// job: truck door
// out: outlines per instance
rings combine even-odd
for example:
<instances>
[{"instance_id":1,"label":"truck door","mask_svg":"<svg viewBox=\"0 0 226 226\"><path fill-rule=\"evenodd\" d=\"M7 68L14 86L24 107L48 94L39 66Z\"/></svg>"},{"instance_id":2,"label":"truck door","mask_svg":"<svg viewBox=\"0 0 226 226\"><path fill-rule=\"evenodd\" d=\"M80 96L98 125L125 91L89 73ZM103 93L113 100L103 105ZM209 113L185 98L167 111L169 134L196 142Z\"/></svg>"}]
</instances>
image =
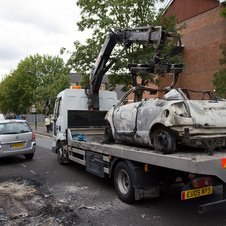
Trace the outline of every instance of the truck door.
<instances>
[{"instance_id":1,"label":"truck door","mask_svg":"<svg viewBox=\"0 0 226 226\"><path fill-rule=\"evenodd\" d=\"M54 114L53 118L54 116L53 125L53 135L56 136L57 134L58 129L59 131L59 127L61 124L59 114L60 116L61 106L61 102L62 98L60 97L61 98L57 98L55 102L54 110Z\"/></svg>"}]
</instances>

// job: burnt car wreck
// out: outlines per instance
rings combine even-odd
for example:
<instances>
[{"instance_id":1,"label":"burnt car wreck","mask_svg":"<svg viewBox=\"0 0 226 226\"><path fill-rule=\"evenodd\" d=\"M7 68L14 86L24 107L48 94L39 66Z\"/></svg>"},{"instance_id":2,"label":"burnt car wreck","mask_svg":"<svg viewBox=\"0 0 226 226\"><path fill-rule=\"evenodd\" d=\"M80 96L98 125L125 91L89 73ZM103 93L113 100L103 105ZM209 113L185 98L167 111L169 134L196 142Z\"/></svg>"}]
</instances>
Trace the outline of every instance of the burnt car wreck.
<instances>
[{"instance_id":1,"label":"burnt car wreck","mask_svg":"<svg viewBox=\"0 0 226 226\"><path fill-rule=\"evenodd\" d=\"M214 150L225 146L226 134L226 101L217 96L209 91L198 91L202 94L201 100L190 100L189 90L183 89L172 89L165 94L162 99L151 100L131 103L126 105L123 104L129 94L140 89L152 92L154 90L152 89L141 86L136 86L127 92L121 99L116 106L111 109L107 114L105 118L108 122L108 126L105 132L105 137L107 142L122 141L145 146L149 146L153 148L157 151L165 154L169 154L175 151L180 146L188 146L198 148L205 148L209 155L213 155ZM208 95L208 101L206 98Z\"/></svg>"}]
</instances>

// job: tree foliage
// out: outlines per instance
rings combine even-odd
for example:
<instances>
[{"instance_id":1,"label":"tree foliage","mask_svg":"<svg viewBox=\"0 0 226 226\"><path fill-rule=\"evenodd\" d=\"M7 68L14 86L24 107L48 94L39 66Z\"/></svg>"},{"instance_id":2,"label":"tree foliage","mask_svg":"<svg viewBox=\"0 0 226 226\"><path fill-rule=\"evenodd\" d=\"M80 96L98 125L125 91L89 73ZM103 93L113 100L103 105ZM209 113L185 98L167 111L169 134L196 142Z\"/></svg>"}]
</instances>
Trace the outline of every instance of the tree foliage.
<instances>
[{"instance_id":1,"label":"tree foliage","mask_svg":"<svg viewBox=\"0 0 226 226\"><path fill-rule=\"evenodd\" d=\"M1 111L5 113L8 111L18 114L20 114L28 112L31 105L35 103L35 86L36 88L36 102L37 112L43 113L45 101L47 99L55 98L57 94L64 89L69 87L70 83L70 78L65 75L69 75L69 68L65 66L62 58L58 57L54 57L47 55L41 56L37 54L35 55L31 55L20 61L18 65L16 70L12 71L9 75L6 75L0 84L0 105ZM26 73L27 70L33 73L33 74Z\"/></svg>"},{"instance_id":2,"label":"tree foliage","mask_svg":"<svg viewBox=\"0 0 226 226\"><path fill-rule=\"evenodd\" d=\"M119 28L147 26L152 25L161 25L169 31L176 33L186 26L176 27L177 20L176 15L172 15L163 19L162 18L162 12L160 9L160 13L156 14L155 4L160 1L162 2L165 0L126 0L122 1L116 0L78 0L77 4L81 9L81 20L77 24L80 31L84 31L86 29L93 29L92 39L86 40L86 44L82 44L77 41L74 44L74 50L71 54L71 56L67 63L75 72L83 75L81 83L83 85L87 85L89 75L104 41L109 30L115 31ZM133 84L132 78L127 68L127 63L137 63L150 62L154 54L154 48L147 44L136 44L126 50L123 56L108 72L108 76L111 90L118 84L124 84L124 91ZM155 79L154 75L148 74L142 74L141 81L142 85L147 85L151 83L157 83L160 81ZM119 45L112 53L112 57L116 56L120 49ZM172 43L168 43L164 51L168 51ZM174 62L179 62L179 57L170 60Z\"/></svg>"},{"instance_id":3,"label":"tree foliage","mask_svg":"<svg viewBox=\"0 0 226 226\"><path fill-rule=\"evenodd\" d=\"M214 84L216 88L216 92L217 92L219 96L226 98L226 68L222 68L222 69L215 73L214 72L214 77L213 84ZM226 42L225 42L220 45L220 49L222 49L222 52L223 58L219 59L220 65L226 65ZM226 7L219 12L219 14L220 16L226 18Z\"/></svg>"},{"instance_id":4,"label":"tree foliage","mask_svg":"<svg viewBox=\"0 0 226 226\"><path fill-rule=\"evenodd\" d=\"M224 8L219 12L220 16L226 18L226 7Z\"/></svg>"},{"instance_id":5,"label":"tree foliage","mask_svg":"<svg viewBox=\"0 0 226 226\"><path fill-rule=\"evenodd\" d=\"M214 84L216 88L216 92L217 92L219 96L226 98L226 67L223 68L214 74L214 78L213 83ZM222 50L223 59L222 57L220 60L220 65L226 65L226 43L222 44L221 43L220 47Z\"/></svg>"}]
</instances>

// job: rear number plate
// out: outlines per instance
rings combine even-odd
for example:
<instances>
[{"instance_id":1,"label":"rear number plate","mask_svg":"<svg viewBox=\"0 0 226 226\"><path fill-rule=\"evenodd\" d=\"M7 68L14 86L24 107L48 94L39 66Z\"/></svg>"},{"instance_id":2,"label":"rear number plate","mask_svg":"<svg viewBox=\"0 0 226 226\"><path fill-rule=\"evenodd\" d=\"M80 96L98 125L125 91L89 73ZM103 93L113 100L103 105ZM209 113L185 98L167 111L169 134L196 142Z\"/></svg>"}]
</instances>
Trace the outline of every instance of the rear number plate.
<instances>
[{"instance_id":1,"label":"rear number plate","mask_svg":"<svg viewBox=\"0 0 226 226\"><path fill-rule=\"evenodd\" d=\"M184 191L182 193L182 200L184 200L194 198L203 196L207 195L212 194L212 186L207 186L209 187L205 187L197 189L190 190Z\"/></svg>"},{"instance_id":2,"label":"rear number plate","mask_svg":"<svg viewBox=\"0 0 226 226\"><path fill-rule=\"evenodd\" d=\"M10 148L13 148L24 147L24 143L18 143L16 144L12 144L11 143Z\"/></svg>"}]
</instances>

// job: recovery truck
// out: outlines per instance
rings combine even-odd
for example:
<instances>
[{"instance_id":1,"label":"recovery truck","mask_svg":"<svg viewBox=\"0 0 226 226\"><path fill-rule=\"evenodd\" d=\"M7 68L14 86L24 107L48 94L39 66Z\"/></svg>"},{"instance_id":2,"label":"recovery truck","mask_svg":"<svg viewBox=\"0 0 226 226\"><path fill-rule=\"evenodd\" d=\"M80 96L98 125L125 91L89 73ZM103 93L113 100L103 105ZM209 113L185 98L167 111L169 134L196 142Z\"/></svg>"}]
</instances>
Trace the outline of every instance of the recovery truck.
<instances>
[{"instance_id":1,"label":"recovery truck","mask_svg":"<svg viewBox=\"0 0 226 226\"><path fill-rule=\"evenodd\" d=\"M115 92L99 91L100 86L103 76L114 63L124 50L134 43L145 42L155 45L156 51L154 58L150 63L128 65L135 82L136 73L148 72L158 74L174 73L174 79L169 89L173 88L182 69L182 64L172 64L162 62L167 58L178 54L181 47L181 42L174 34L168 33L161 27L142 27L120 30L116 33L110 32L101 50L94 67L90 75L90 87L86 89L65 90L58 95L56 100L54 112L54 129L53 133L54 139L52 149L53 152L58 154L58 162L62 165L71 161L85 166L87 171L102 178L106 175L113 179L116 192L119 198L124 202L129 203L139 199L158 197L160 193L160 185L164 184L168 186L177 182L180 180L184 185L181 192L181 200L186 200L198 197L212 194L214 186L222 186L222 200L198 206L201 213L225 207L226 201L226 150L218 150L212 155L208 155L206 152L191 150L165 155L149 148L142 147L119 143L109 144L104 141L104 129L106 125L103 119L106 111L112 107L117 101ZM179 43L170 54L161 57L161 52L167 37L175 37ZM124 46L122 51L107 65L112 51L117 43L122 43Z\"/></svg>"}]
</instances>

